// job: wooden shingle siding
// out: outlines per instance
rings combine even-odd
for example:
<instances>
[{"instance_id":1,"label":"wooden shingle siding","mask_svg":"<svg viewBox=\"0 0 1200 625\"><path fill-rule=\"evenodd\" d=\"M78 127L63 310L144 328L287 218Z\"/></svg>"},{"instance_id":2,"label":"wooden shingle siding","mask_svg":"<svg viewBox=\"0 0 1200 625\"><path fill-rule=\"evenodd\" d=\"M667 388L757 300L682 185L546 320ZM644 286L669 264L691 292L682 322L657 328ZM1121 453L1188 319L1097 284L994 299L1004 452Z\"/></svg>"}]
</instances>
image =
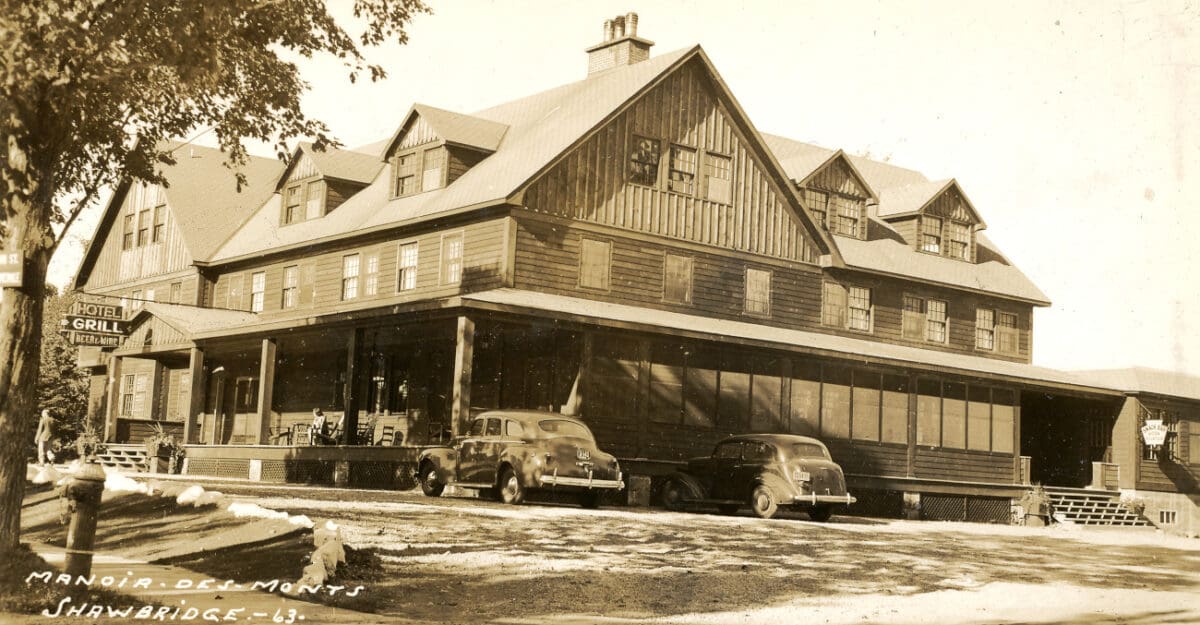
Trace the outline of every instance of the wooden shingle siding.
<instances>
[{"instance_id":1,"label":"wooden shingle siding","mask_svg":"<svg viewBox=\"0 0 1200 625\"><path fill-rule=\"evenodd\" d=\"M117 214L103 241L93 243L102 246L86 282L78 286L90 291L122 283L186 269L191 265L192 259L168 203L166 210L166 220L164 232L160 241L123 250L124 216L131 213L135 215L134 238L136 244L137 213L144 208L150 208L152 217L154 198L142 185L132 184Z\"/></svg>"},{"instance_id":2,"label":"wooden shingle siding","mask_svg":"<svg viewBox=\"0 0 1200 625\"><path fill-rule=\"evenodd\" d=\"M266 276L263 314L292 313L298 308L320 312L377 306L400 297L405 301L449 296L468 291L484 290L501 286L507 254L504 243L509 220L501 218L467 224L458 228L429 230L315 255L278 261L259 266L246 266L219 276L215 288L214 307L249 309L249 292L243 296L244 306L238 308L237 299L222 295L235 291L238 283L244 282L246 291L250 288L249 274L263 270ZM464 236L463 273L461 284L439 284L441 235L448 231L462 232ZM399 242L417 241L419 245L417 288L397 293L397 258ZM358 295L350 300L342 301L343 258L353 254L359 254ZM292 265L299 266L297 308L282 311L283 270ZM376 295L366 295L367 259L369 254L379 254L379 269Z\"/></svg>"},{"instance_id":3,"label":"wooden shingle siding","mask_svg":"<svg viewBox=\"0 0 1200 625\"><path fill-rule=\"evenodd\" d=\"M915 477L928 479L955 480L994 483L1014 483L1013 455L1009 454L974 452L941 448L935 449L923 447L917 448L914 470Z\"/></svg>"},{"instance_id":4,"label":"wooden shingle siding","mask_svg":"<svg viewBox=\"0 0 1200 625\"><path fill-rule=\"evenodd\" d=\"M448 146L447 151L448 155L447 172L447 184L451 184L470 169L488 156L488 154L472 149L455 146Z\"/></svg>"},{"instance_id":5,"label":"wooden shingle siding","mask_svg":"<svg viewBox=\"0 0 1200 625\"><path fill-rule=\"evenodd\" d=\"M402 151L441 139L434 130L421 116L417 115L411 123L404 129L403 134L393 151Z\"/></svg>"},{"instance_id":6,"label":"wooden shingle siding","mask_svg":"<svg viewBox=\"0 0 1200 625\"><path fill-rule=\"evenodd\" d=\"M716 249L709 251L623 235L619 230L582 226L524 214L517 219L514 287L584 298L598 298L623 304L842 335L895 344L1022 362L1029 362L1029 336L1032 307L893 279L838 272L830 276L808 266L796 264L757 264L752 256L732 258ZM874 317L871 334L821 324L822 282L828 280L871 288ZM905 339L902 335L902 296L906 294L947 301L948 342L943 344ZM1017 355L975 350L975 308L984 305L1017 314L1021 349ZM578 288L580 241L584 236L612 240L611 289L603 294ZM668 252L693 258L692 302L688 305L664 300L664 257ZM770 317L746 316L743 298L746 267L769 269L772 273Z\"/></svg>"},{"instance_id":7,"label":"wooden shingle siding","mask_svg":"<svg viewBox=\"0 0 1200 625\"><path fill-rule=\"evenodd\" d=\"M334 180L326 180L326 196L325 213L331 212L343 203L353 195L363 188L362 185Z\"/></svg>"},{"instance_id":8,"label":"wooden shingle siding","mask_svg":"<svg viewBox=\"0 0 1200 625\"><path fill-rule=\"evenodd\" d=\"M524 203L530 210L678 239L802 262L815 262L815 247L751 152L706 78L693 66L677 71L548 171L526 191ZM667 191L665 183L651 187L630 182L627 177L633 136L637 135L660 141L659 181L665 181L670 167L670 144L699 149L693 195ZM709 152L733 158L732 202L728 204L704 200L705 161Z\"/></svg>"}]
</instances>

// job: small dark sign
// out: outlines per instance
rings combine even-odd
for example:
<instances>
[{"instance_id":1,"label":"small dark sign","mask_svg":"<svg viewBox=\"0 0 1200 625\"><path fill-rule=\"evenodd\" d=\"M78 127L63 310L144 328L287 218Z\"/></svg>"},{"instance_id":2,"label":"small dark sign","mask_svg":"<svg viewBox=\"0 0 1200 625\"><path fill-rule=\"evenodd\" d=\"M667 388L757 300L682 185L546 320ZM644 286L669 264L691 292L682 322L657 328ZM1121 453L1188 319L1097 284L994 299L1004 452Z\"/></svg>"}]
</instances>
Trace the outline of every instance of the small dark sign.
<instances>
[{"instance_id":1,"label":"small dark sign","mask_svg":"<svg viewBox=\"0 0 1200 625\"><path fill-rule=\"evenodd\" d=\"M122 337L117 335L111 335L97 334L85 332L67 331L65 335L69 343L75 346L115 347L120 345Z\"/></svg>"}]
</instances>

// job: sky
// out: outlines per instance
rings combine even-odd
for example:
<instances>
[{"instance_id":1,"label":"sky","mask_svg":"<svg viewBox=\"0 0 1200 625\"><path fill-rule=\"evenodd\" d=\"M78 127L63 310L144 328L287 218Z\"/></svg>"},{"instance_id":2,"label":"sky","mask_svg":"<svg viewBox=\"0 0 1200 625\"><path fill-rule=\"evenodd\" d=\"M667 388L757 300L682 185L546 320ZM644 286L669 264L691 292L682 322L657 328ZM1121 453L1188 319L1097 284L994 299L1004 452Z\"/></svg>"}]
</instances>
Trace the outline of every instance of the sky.
<instances>
[{"instance_id":1,"label":"sky","mask_svg":"<svg viewBox=\"0 0 1200 625\"><path fill-rule=\"evenodd\" d=\"M367 57L389 71L385 82L350 84L339 62L327 59L303 60L302 70L313 89L303 98L307 113L325 121L345 146L358 146L390 137L413 102L468 113L585 77L587 48L601 41L603 20L632 11L639 13L639 35L655 42L653 55L701 44L757 129L919 170L931 179L956 178L987 223L986 235L1049 296L1053 306L1035 310L1033 363L1067 370L1145 366L1200 374L1200 214L1200 1L912 2L751 2L700 0L609 1L427 0L435 13L416 17L409 30L410 43L371 49ZM51 280L60 285L70 282L99 216L99 207L83 217L51 265ZM330 0L330 7L352 29L348 0Z\"/></svg>"}]
</instances>

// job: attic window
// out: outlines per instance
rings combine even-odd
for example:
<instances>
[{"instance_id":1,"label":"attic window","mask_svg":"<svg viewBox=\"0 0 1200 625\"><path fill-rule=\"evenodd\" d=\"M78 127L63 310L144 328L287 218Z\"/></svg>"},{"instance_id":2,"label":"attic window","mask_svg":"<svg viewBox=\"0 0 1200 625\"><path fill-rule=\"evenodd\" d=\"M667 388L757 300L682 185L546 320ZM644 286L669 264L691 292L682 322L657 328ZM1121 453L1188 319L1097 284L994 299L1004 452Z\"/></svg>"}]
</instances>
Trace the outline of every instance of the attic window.
<instances>
[{"instance_id":1,"label":"attic window","mask_svg":"<svg viewBox=\"0 0 1200 625\"><path fill-rule=\"evenodd\" d=\"M949 256L963 260L970 260L970 244L971 240L970 227L968 224L953 221L949 221L948 225L947 248L947 252Z\"/></svg>"},{"instance_id":2,"label":"attic window","mask_svg":"<svg viewBox=\"0 0 1200 625\"><path fill-rule=\"evenodd\" d=\"M424 156L422 182L421 187L423 191L427 191L437 189L443 187L443 181L445 157L445 149L441 147L424 150Z\"/></svg>"},{"instance_id":3,"label":"attic window","mask_svg":"<svg viewBox=\"0 0 1200 625\"><path fill-rule=\"evenodd\" d=\"M324 181L320 179L296 182L287 186L284 191L284 206L280 222L285 225L321 218L324 214L326 194Z\"/></svg>"},{"instance_id":4,"label":"attic window","mask_svg":"<svg viewBox=\"0 0 1200 625\"><path fill-rule=\"evenodd\" d=\"M728 156L707 152L704 163L706 186L705 192L708 200L725 204L730 204L732 193L732 159Z\"/></svg>"},{"instance_id":5,"label":"attic window","mask_svg":"<svg viewBox=\"0 0 1200 625\"><path fill-rule=\"evenodd\" d=\"M679 145L671 145L670 149L669 190L684 194L691 195L694 190L694 184L697 167L697 149Z\"/></svg>"},{"instance_id":6,"label":"attic window","mask_svg":"<svg viewBox=\"0 0 1200 625\"><path fill-rule=\"evenodd\" d=\"M395 176L393 195L399 197L410 195L418 192L418 187L416 173L418 155L414 153L410 153L397 156L394 160L393 165Z\"/></svg>"},{"instance_id":7,"label":"attic window","mask_svg":"<svg viewBox=\"0 0 1200 625\"><path fill-rule=\"evenodd\" d=\"M661 145L659 140L634 135L633 144L630 160L630 181L634 183L649 186L655 186L658 180L658 170L661 157Z\"/></svg>"},{"instance_id":8,"label":"attic window","mask_svg":"<svg viewBox=\"0 0 1200 625\"><path fill-rule=\"evenodd\" d=\"M940 254L942 250L942 234L943 222L940 218L929 216L923 216L921 219L920 249L923 251L936 254Z\"/></svg>"},{"instance_id":9,"label":"attic window","mask_svg":"<svg viewBox=\"0 0 1200 625\"><path fill-rule=\"evenodd\" d=\"M829 220L829 229L831 233L857 238L861 238L862 221L864 208L864 202L859 199L837 194L830 194L829 206L832 211Z\"/></svg>"}]
</instances>

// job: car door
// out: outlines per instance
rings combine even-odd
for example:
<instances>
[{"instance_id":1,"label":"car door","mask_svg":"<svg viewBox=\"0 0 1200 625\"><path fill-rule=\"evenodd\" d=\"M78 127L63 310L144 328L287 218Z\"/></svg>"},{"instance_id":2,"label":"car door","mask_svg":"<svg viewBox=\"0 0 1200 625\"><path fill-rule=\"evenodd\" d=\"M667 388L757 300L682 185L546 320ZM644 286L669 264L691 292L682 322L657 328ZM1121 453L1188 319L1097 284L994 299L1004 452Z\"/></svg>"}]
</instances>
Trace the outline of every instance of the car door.
<instances>
[{"instance_id":1,"label":"car door","mask_svg":"<svg viewBox=\"0 0 1200 625\"><path fill-rule=\"evenodd\" d=\"M709 491L713 499L736 499L736 486L733 482L733 478L735 467L740 464L743 451L743 441L726 441L718 444L714 451L710 470L711 478L711 485Z\"/></svg>"},{"instance_id":2,"label":"car door","mask_svg":"<svg viewBox=\"0 0 1200 625\"><path fill-rule=\"evenodd\" d=\"M463 482L473 482L480 469L482 458L481 450L484 442L484 433L486 425L486 419L481 418L473 421L470 426L466 435L458 442L458 448L456 474L456 481Z\"/></svg>"},{"instance_id":3,"label":"car door","mask_svg":"<svg viewBox=\"0 0 1200 625\"><path fill-rule=\"evenodd\" d=\"M497 467L502 450L505 445L502 434L502 429L503 418L489 417L486 421L484 432L481 441L478 445L478 468L471 482L491 484L495 482L497 477Z\"/></svg>"},{"instance_id":4,"label":"car door","mask_svg":"<svg viewBox=\"0 0 1200 625\"><path fill-rule=\"evenodd\" d=\"M768 464L772 462L775 452L774 447L767 443L756 441L745 441L742 456L735 464L731 472L731 483L734 485L731 498L742 499L749 497L756 479L763 473Z\"/></svg>"}]
</instances>

